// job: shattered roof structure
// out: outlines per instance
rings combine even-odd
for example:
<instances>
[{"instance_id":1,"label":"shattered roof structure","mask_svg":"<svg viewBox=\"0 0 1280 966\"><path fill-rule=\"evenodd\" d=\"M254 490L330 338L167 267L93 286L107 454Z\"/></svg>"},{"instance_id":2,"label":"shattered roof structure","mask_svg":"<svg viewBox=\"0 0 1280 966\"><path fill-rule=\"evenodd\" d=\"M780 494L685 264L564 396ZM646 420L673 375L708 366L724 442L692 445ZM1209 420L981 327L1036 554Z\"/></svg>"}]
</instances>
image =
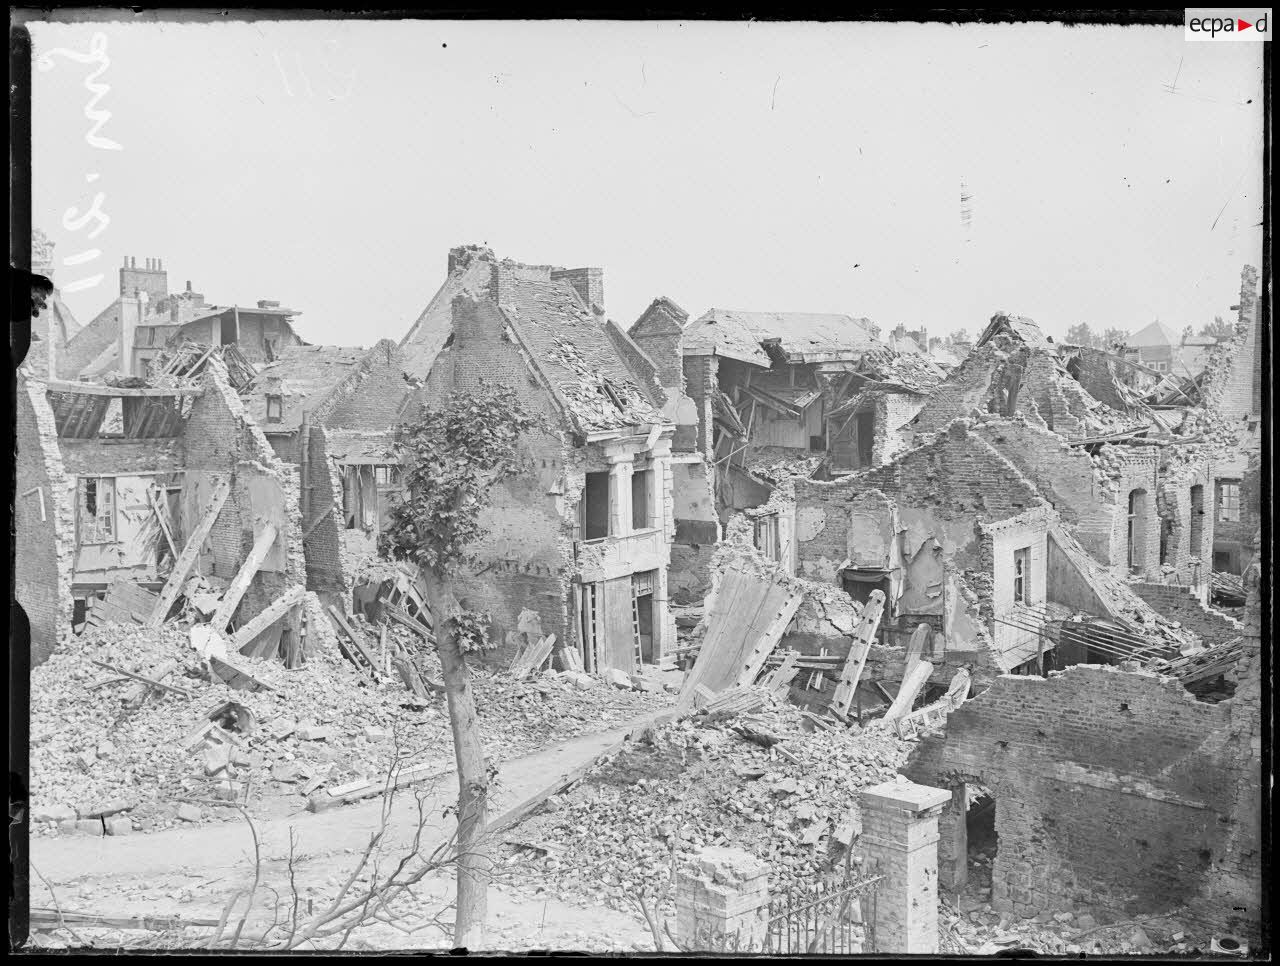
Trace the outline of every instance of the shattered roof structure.
<instances>
[{"instance_id":1,"label":"shattered roof structure","mask_svg":"<svg viewBox=\"0 0 1280 966\"><path fill-rule=\"evenodd\" d=\"M315 409L352 371L369 350L358 347L304 345L287 347L281 350L279 359L263 367L246 393L245 405L252 418L268 433L294 432L300 427L303 413ZM276 422L267 422L267 394L282 396L282 418Z\"/></svg>"},{"instance_id":2,"label":"shattered roof structure","mask_svg":"<svg viewBox=\"0 0 1280 966\"><path fill-rule=\"evenodd\" d=\"M1070 374L1056 347L1032 320L997 313L970 354L939 383L929 390L929 399L910 425L915 433L937 433L954 419L984 412L1012 416L1018 413L1041 421L1050 429L1070 439L1120 433L1151 426L1144 414L1131 415L1118 411L1094 397Z\"/></svg>"},{"instance_id":3,"label":"shattered roof structure","mask_svg":"<svg viewBox=\"0 0 1280 966\"><path fill-rule=\"evenodd\" d=\"M630 350L642 364L648 359L620 326L614 326L585 303L582 294L566 278L554 276L565 271L550 265L531 265L498 258L484 246L460 246L449 251L449 275L401 342L406 378L420 386L453 333L453 302L461 296L496 305L517 342L521 345L528 365L544 379L568 418L582 433L600 432L665 422L655 403L656 385L642 385L643 374L632 371L623 355Z\"/></svg>"},{"instance_id":4,"label":"shattered roof structure","mask_svg":"<svg viewBox=\"0 0 1280 966\"><path fill-rule=\"evenodd\" d=\"M1014 316L1003 313L996 313L973 346L976 349L982 347L998 334L1004 333L1032 348L1048 348L1053 340L1044 334L1038 325L1030 318Z\"/></svg>"},{"instance_id":5,"label":"shattered roof structure","mask_svg":"<svg viewBox=\"0 0 1280 966\"><path fill-rule=\"evenodd\" d=\"M766 345L777 347L789 364L857 359L869 346L877 345L873 323L867 319L838 314L730 311L713 308L687 326L683 339L683 354L688 355L718 355L765 367L771 366L773 360L765 350Z\"/></svg>"},{"instance_id":6,"label":"shattered roof structure","mask_svg":"<svg viewBox=\"0 0 1280 966\"><path fill-rule=\"evenodd\" d=\"M665 422L619 354L603 324L591 314L572 287L564 281L517 277L501 287L499 306L526 350L530 361L546 379L566 409L566 414L582 431L591 432Z\"/></svg>"}]
</instances>

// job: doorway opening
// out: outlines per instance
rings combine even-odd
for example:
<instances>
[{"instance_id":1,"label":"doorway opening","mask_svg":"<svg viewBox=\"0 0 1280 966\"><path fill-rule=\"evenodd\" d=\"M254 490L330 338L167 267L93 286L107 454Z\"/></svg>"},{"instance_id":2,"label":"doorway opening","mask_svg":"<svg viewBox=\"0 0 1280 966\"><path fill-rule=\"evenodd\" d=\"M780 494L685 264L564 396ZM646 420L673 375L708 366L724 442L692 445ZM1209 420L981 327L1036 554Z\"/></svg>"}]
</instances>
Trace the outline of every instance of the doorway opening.
<instances>
[{"instance_id":1,"label":"doorway opening","mask_svg":"<svg viewBox=\"0 0 1280 966\"><path fill-rule=\"evenodd\" d=\"M996 829L996 800L989 790L977 784L967 784L965 798L967 806L965 821L966 855L968 864L967 887L969 891L990 896L991 892L993 868L998 849L998 835Z\"/></svg>"}]
</instances>

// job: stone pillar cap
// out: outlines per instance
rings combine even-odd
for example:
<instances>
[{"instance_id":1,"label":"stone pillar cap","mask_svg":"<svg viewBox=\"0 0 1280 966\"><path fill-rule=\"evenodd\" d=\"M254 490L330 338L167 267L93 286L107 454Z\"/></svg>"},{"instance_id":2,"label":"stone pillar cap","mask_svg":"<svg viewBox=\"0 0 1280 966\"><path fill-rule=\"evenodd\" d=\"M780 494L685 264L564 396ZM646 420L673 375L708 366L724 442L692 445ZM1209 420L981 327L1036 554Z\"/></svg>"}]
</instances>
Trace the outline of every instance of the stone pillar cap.
<instances>
[{"instance_id":1,"label":"stone pillar cap","mask_svg":"<svg viewBox=\"0 0 1280 966\"><path fill-rule=\"evenodd\" d=\"M906 782L888 782L860 791L861 799L864 806L900 809L917 813L949 802L952 796L950 790Z\"/></svg>"},{"instance_id":2,"label":"stone pillar cap","mask_svg":"<svg viewBox=\"0 0 1280 966\"><path fill-rule=\"evenodd\" d=\"M768 865L747 851L738 848L719 846L709 846L703 848L696 857L697 866L702 873L714 881L724 883L753 878L768 872Z\"/></svg>"}]
</instances>

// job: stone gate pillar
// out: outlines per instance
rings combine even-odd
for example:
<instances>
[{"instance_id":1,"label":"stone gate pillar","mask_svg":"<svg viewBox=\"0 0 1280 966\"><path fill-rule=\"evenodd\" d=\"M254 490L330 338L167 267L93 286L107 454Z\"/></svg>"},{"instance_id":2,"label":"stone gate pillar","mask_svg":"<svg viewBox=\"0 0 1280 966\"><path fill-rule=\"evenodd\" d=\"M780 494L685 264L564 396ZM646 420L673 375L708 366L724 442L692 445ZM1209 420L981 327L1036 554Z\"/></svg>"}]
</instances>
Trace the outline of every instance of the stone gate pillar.
<instances>
[{"instance_id":1,"label":"stone gate pillar","mask_svg":"<svg viewBox=\"0 0 1280 966\"><path fill-rule=\"evenodd\" d=\"M727 950L759 952L763 950L767 930L769 897L767 865L744 850L726 847L705 847L699 854L695 865L678 873L676 885L676 938L683 948L690 951Z\"/></svg>"},{"instance_id":2,"label":"stone gate pillar","mask_svg":"<svg viewBox=\"0 0 1280 966\"><path fill-rule=\"evenodd\" d=\"M890 782L861 791L862 833L859 843L874 873L883 877L875 885L874 898L866 904L874 908L875 953L938 953L938 819L944 806L953 799L950 790L908 783Z\"/></svg>"}]
</instances>

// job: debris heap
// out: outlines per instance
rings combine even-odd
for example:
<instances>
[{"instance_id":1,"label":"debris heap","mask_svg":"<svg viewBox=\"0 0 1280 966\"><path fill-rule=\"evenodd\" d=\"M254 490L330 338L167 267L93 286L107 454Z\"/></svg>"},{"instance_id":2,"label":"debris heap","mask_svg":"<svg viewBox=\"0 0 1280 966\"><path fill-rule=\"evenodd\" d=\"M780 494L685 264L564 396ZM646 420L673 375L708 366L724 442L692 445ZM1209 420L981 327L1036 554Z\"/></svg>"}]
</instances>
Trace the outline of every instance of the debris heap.
<instances>
[{"instance_id":1,"label":"debris heap","mask_svg":"<svg viewBox=\"0 0 1280 966\"><path fill-rule=\"evenodd\" d=\"M719 717L703 713L649 729L613 757L601 761L576 784L548 801L544 810L505 836L514 877L530 885L554 882L554 893L566 901L602 904L634 911L633 900L641 895L660 899L665 914L671 914L670 884L674 869L706 845L732 845L753 853L772 866L771 887L807 882L842 858L861 828L856 799L860 788L894 780L910 746L884 729L844 730L761 692L761 711Z\"/></svg>"},{"instance_id":2,"label":"debris heap","mask_svg":"<svg viewBox=\"0 0 1280 966\"><path fill-rule=\"evenodd\" d=\"M31 799L35 829L121 834L172 826L181 821L236 818L236 811L195 801L234 797L260 813L276 802L295 810L316 789L384 776L397 750L412 763L452 758L452 741L444 695L434 692L426 702L414 700L394 674L372 678L341 658L328 633L316 633L305 664L289 670L275 660L232 655L227 663L200 656L184 627L103 624L65 643L31 675ZM486 751L494 761L518 757L544 745L615 726L672 702L667 693L620 688L585 675L549 672L523 683L504 675L473 671L473 684ZM433 650L423 650L422 661L438 678L440 665ZM138 676L166 684L138 701L149 685ZM422 647L416 636L405 631L407 644Z\"/></svg>"}]
</instances>

